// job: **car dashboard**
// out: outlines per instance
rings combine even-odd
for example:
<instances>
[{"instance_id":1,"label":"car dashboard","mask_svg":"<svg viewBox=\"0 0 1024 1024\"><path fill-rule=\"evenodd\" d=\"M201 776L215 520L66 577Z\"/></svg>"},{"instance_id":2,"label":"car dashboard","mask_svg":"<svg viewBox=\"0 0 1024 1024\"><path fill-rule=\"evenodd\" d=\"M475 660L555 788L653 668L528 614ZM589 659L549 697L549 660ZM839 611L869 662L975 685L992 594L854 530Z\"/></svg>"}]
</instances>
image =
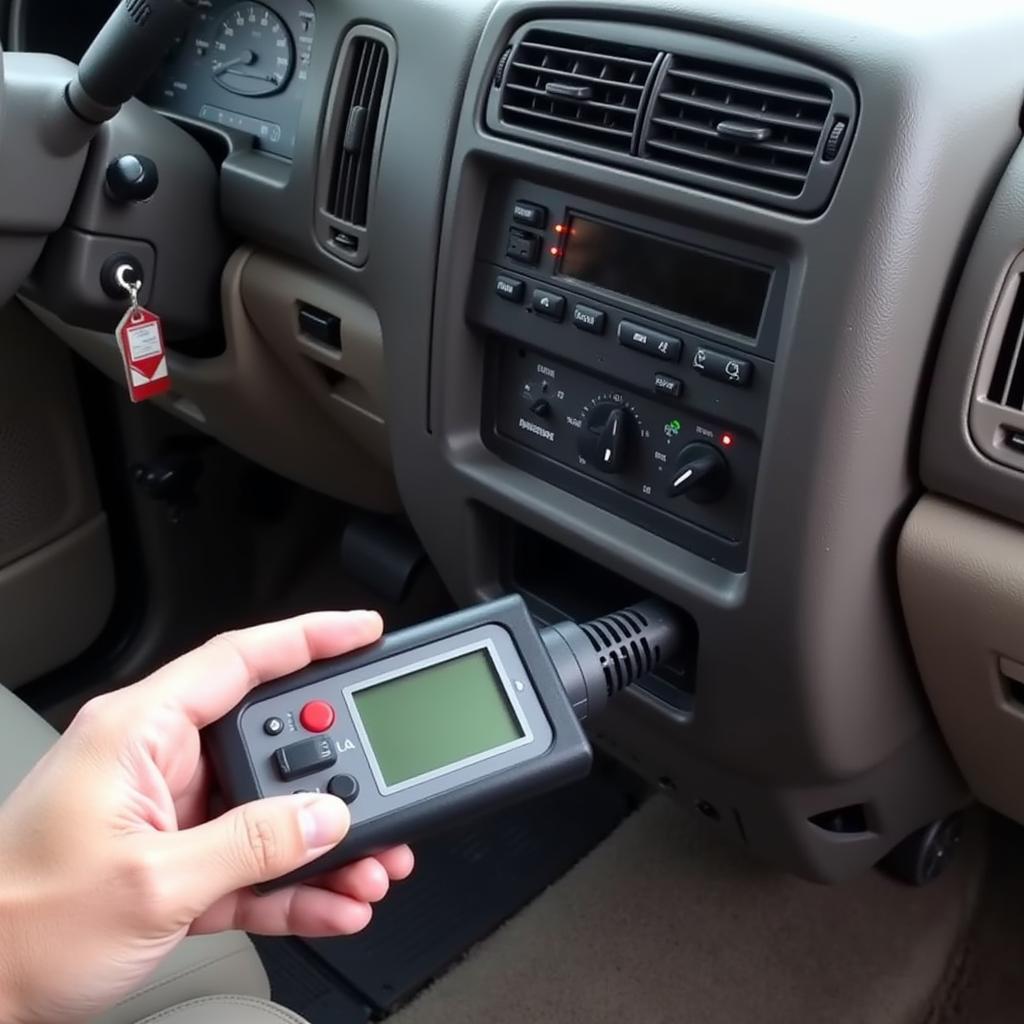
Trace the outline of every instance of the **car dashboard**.
<instances>
[{"instance_id":1,"label":"car dashboard","mask_svg":"<svg viewBox=\"0 0 1024 1024\"><path fill-rule=\"evenodd\" d=\"M1023 14L994 2L920 14L916 4L651 0L549 4L520 0L202 0L194 22L139 99L200 145L213 173L193 171L170 135L151 144L164 181L152 205L109 218L81 194L64 237L51 242L25 300L39 318L115 380L122 374L109 332L119 310L84 270L73 279L74 299L47 301L53 246L83 268L127 250L147 269L148 304L171 319L173 391L164 408L281 474L358 507L408 516L452 593L465 604L516 589L541 619L592 617L646 594L671 602L687 625L687 655L624 700L592 729L598 744L761 856L809 877L835 881L872 865L903 836L964 802L964 783L932 721L905 626L895 567L899 530L930 477L919 446L939 337L978 226L1021 140ZM10 11L13 47L79 57L110 4L69 2L66 22L17 0ZM133 103L96 143L95 167L132 148ZM957 433L937 462L976 459L976 451ZM181 235L217 264L212 287Z\"/></svg>"}]
</instances>

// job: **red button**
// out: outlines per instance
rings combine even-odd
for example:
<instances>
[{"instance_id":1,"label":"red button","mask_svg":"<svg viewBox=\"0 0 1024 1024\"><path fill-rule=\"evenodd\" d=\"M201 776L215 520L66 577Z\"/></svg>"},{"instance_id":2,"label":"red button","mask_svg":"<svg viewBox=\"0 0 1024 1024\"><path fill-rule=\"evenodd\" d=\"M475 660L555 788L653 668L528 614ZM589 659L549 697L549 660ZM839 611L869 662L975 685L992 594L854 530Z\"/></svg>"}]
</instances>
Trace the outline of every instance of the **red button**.
<instances>
[{"instance_id":1,"label":"red button","mask_svg":"<svg viewBox=\"0 0 1024 1024\"><path fill-rule=\"evenodd\" d=\"M303 708L300 715L300 722L305 729L313 733L324 733L332 727L336 718L334 709L331 705L323 701L312 701Z\"/></svg>"}]
</instances>

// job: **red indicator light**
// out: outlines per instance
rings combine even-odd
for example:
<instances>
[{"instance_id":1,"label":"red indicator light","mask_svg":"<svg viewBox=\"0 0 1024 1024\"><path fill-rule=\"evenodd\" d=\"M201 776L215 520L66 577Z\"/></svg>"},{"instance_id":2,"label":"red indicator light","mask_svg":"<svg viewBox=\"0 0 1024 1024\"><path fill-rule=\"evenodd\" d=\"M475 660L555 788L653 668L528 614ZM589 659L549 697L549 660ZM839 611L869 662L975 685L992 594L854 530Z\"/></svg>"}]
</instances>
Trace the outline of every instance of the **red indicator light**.
<instances>
[{"instance_id":1,"label":"red indicator light","mask_svg":"<svg viewBox=\"0 0 1024 1024\"><path fill-rule=\"evenodd\" d=\"M722 434L721 441L722 445L727 448L733 446L735 440L733 435L729 433Z\"/></svg>"},{"instance_id":2,"label":"red indicator light","mask_svg":"<svg viewBox=\"0 0 1024 1024\"><path fill-rule=\"evenodd\" d=\"M557 224L554 229L557 234L563 234L566 229L565 225L561 224Z\"/></svg>"},{"instance_id":3,"label":"red indicator light","mask_svg":"<svg viewBox=\"0 0 1024 1024\"><path fill-rule=\"evenodd\" d=\"M561 250L557 247L551 247L549 251L552 256L556 258L560 257L562 254Z\"/></svg>"}]
</instances>

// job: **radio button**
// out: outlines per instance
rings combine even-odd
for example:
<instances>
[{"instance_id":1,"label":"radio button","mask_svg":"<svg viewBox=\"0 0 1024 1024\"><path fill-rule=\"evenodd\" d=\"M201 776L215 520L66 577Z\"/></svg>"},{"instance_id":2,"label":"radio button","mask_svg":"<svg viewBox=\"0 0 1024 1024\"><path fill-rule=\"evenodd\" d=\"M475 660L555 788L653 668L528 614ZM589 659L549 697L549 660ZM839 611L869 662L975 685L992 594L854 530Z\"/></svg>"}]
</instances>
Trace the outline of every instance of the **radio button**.
<instances>
[{"instance_id":1,"label":"radio button","mask_svg":"<svg viewBox=\"0 0 1024 1024\"><path fill-rule=\"evenodd\" d=\"M534 312L549 319L560 322L564 319L566 306L566 299L560 295L540 289L535 289L532 295L531 307Z\"/></svg>"},{"instance_id":2,"label":"radio button","mask_svg":"<svg viewBox=\"0 0 1024 1024\"><path fill-rule=\"evenodd\" d=\"M536 264L539 260L540 252L540 237L517 229L510 229L508 244L506 252L507 256L519 262L532 265Z\"/></svg>"},{"instance_id":3,"label":"radio button","mask_svg":"<svg viewBox=\"0 0 1024 1024\"><path fill-rule=\"evenodd\" d=\"M514 205L513 212L513 221L518 224L538 229L545 229L547 222L548 212L545 207L519 199Z\"/></svg>"},{"instance_id":4,"label":"radio button","mask_svg":"<svg viewBox=\"0 0 1024 1024\"><path fill-rule=\"evenodd\" d=\"M654 388L655 392L665 397L678 398L682 394L683 384L679 379L660 373L655 376L654 383Z\"/></svg>"},{"instance_id":5,"label":"radio button","mask_svg":"<svg viewBox=\"0 0 1024 1024\"><path fill-rule=\"evenodd\" d=\"M603 312L594 308L582 305L575 305L573 312L573 323L579 330L598 335L604 334L607 320L607 315Z\"/></svg>"},{"instance_id":6,"label":"radio button","mask_svg":"<svg viewBox=\"0 0 1024 1024\"><path fill-rule=\"evenodd\" d=\"M525 294L525 281L506 275L498 275L496 279L495 292L501 298L513 303L522 304Z\"/></svg>"},{"instance_id":7,"label":"radio button","mask_svg":"<svg viewBox=\"0 0 1024 1024\"><path fill-rule=\"evenodd\" d=\"M620 344L663 360L678 363L681 359L683 351L683 342L679 339L627 321L622 321L619 326L618 337Z\"/></svg>"},{"instance_id":8,"label":"radio button","mask_svg":"<svg viewBox=\"0 0 1024 1024\"><path fill-rule=\"evenodd\" d=\"M695 352L692 364L694 370L716 381L738 387L748 387L752 381L753 367L750 362L709 349L700 346Z\"/></svg>"}]
</instances>

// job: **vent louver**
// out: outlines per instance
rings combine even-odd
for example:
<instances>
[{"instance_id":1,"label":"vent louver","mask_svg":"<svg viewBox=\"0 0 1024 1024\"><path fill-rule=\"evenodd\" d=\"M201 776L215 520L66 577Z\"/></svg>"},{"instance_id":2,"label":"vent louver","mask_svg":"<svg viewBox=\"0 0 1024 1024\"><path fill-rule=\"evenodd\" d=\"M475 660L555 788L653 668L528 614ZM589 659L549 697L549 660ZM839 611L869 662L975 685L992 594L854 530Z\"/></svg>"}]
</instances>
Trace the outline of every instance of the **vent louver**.
<instances>
[{"instance_id":1,"label":"vent louver","mask_svg":"<svg viewBox=\"0 0 1024 1024\"><path fill-rule=\"evenodd\" d=\"M1018 275L1016 281L1016 294L1010 307L1005 329L999 343L999 348L988 389L988 400L998 406L1024 411L1024 342L1024 276Z\"/></svg>"},{"instance_id":2,"label":"vent louver","mask_svg":"<svg viewBox=\"0 0 1024 1024\"><path fill-rule=\"evenodd\" d=\"M829 125L833 99L832 90L825 84L687 57L672 56L653 104L648 130L641 147L641 156L722 180L745 184L790 197L800 196L816 159L824 132Z\"/></svg>"},{"instance_id":3,"label":"vent louver","mask_svg":"<svg viewBox=\"0 0 1024 1024\"><path fill-rule=\"evenodd\" d=\"M328 212L345 223L361 227L366 227L371 165L388 66L388 54L384 44L375 39L360 38L355 41L352 57L353 67L343 108L337 160L328 203Z\"/></svg>"},{"instance_id":4,"label":"vent louver","mask_svg":"<svg viewBox=\"0 0 1024 1024\"><path fill-rule=\"evenodd\" d=\"M638 173L805 214L819 213L829 202L853 140L858 103L850 85L835 75L790 59L725 40L631 24L553 19L534 22L518 30L495 61L493 82L486 108L486 123L495 133Z\"/></svg>"},{"instance_id":5,"label":"vent louver","mask_svg":"<svg viewBox=\"0 0 1024 1024\"><path fill-rule=\"evenodd\" d=\"M624 153L632 152L637 137L643 101L658 56L657 51L543 30L529 31L516 47L506 69L500 115L507 124Z\"/></svg>"},{"instance_id":6,"label":"vent louver","mask_svg":"<svg viewBox=\"0 0 1024 1024\"><path fill-rule=\"evenodd\" d=\"M365 262L367 237L372 207L375 176L393 75L394 51L392 38L377 28L363 26L353 31L343 47L336 74L327 131L321 160L318 235L327 249L350 263Z\"/></svg>"}]
</instances>

